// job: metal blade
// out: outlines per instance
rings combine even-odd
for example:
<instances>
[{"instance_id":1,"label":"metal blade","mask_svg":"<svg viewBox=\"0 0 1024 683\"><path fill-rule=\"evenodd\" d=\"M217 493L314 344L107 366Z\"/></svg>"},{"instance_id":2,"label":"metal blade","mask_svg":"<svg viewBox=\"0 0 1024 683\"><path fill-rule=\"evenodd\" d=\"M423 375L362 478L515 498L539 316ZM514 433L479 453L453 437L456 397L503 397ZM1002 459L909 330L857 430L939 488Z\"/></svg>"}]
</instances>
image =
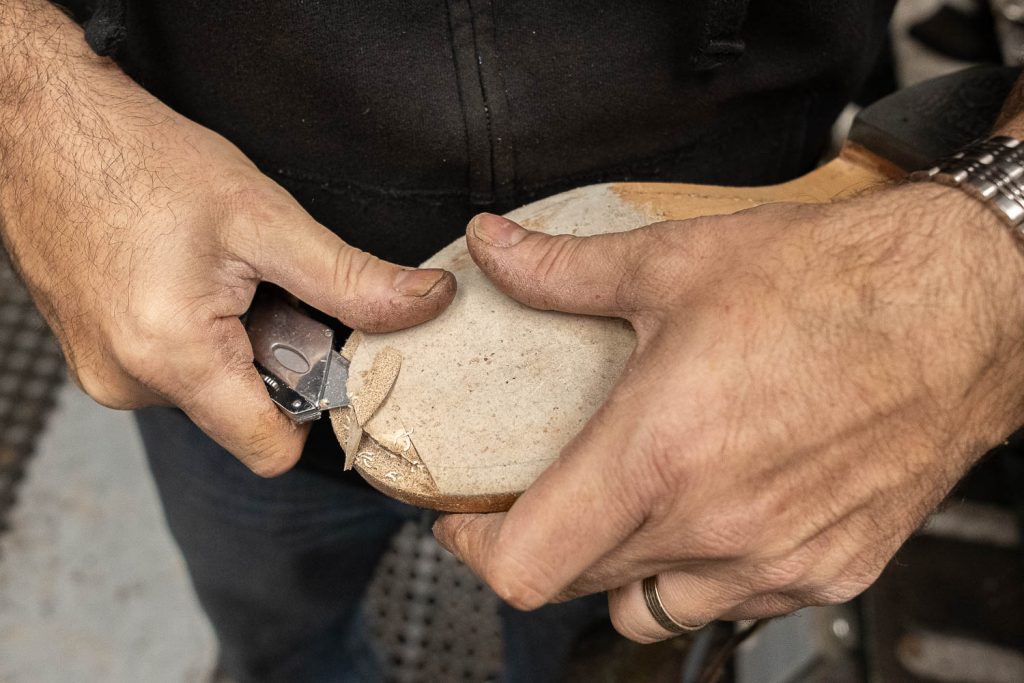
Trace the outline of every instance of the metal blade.
<instances>
[{"instance_id":1,"label":"metal blade","mask_svg":"<svg viewBox=\"0 0 1024 683\"><path fill-rule=\"evenodd\" d=\"M330 355L326 379L322 396L319 403L320 409L327 410L350 405L346 387L349 367L349 361L333 350Z\"/></svg>"},{"instance_id":2,"label":"metal blade","mask_svg":"<svg viewBox=\"0 0 1024 683\"><path fill-rule=\"evenodd\" d=\"M318 419L323 410L349 405L346 389L348 361L333 350L334 332L290 304L279 292L262 292L249 312L245 324L253 348L255 364L274 402L293 420L300 423Z\"/></svg>"}]
</instances>

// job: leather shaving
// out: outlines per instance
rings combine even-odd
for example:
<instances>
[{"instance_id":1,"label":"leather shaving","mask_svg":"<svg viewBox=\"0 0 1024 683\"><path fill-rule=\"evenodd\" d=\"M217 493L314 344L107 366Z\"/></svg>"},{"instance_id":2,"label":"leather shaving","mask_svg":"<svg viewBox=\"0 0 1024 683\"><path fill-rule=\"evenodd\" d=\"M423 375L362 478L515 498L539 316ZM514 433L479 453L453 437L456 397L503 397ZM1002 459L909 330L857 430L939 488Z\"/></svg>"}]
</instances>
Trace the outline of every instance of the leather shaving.
<instances>
[{"instance_id":1,"label":"leather shaving","mask_svg":"<svg viewBox=\"0 0 1024 683\"><path fill-rule=\"evenodd\" d=\"M344 434L343 447L345 455L344 470L352 469L355 462L364 433L363 426L370 420L387 398L397 379L402 363L402 355L396 350L387 346L375 357L359 394L350 396L352 405L348 408L336 410L331 413L331 419L336 433ZM343 349L343 353L352 353L359 340L354 334Z\"/></svg>"},{"instance_id":2,"label":"leather shaving","mask_svg":"<svg viewBox=\"0 0 1024 683\"><path fill-rule=\"evenodd\" d=\"M358 424L361 428L370 420L387 398L397 379L403 360L402 354L392 347L385 347L375 357L368 371L358 395L351 396L352 405L354 409Z\"/></svg>"},{"instance_id":3,"label":"leather shaving","mask_svg":"<svg viewBox=\"0 0 1024 683\"><path fill-rule=\"evenodd\" d=\"M348 437L344 446L345 458L345 463L344 468L346 471L352 468L355 458L354 456L359 452L359 448L363 433L363 428L353 419L349 419Z\"/></svg>"},{"instance_id":4,"label":"leather shaving","mask_svg":"<svg viewBox=\"0 0 1024 683\"><path fill-rule=\"evenodd\" d=\"M358 347L362 340L363 336L361 332L354 331L348 338L339 353L344 358L351 361Z\"/></svg>"},{"instance_id":5,"label":"leather shaving","mask_svg":"<svg viewBox=\"0 0 1024 683\"><path fill-rule=\"evenodd\" d=\"M344 470L352 469L364 431L355 419L355 411L350 407L344 407L329 412L332 428L339 437L345 455L344 464Z\"/></svg>"},{"instance_id":6,"label":"leather shaving","mask_svg":"<svg viewBox=\"0 0 1024 683\"><path fill-rule=\"evenodd\" d=\"M412 440L412 431L404 428L404 424L402 431L389 437L387 442L383 443L391 452L400 457L411 465L418 467L422 467L422 461L416 448Z\"/></svg>"}]
</instances>

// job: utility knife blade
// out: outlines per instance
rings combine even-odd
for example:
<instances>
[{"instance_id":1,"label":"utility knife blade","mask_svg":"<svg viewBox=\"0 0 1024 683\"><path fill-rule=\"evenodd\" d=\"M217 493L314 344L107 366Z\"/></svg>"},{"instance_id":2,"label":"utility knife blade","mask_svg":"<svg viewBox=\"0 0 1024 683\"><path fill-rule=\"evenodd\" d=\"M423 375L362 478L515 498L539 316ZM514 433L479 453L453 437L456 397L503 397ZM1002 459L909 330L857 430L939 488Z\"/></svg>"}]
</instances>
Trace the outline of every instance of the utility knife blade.
<instances>
[{"instance_id":1,"label":"utility knife blade","mask_svg":"<svg viewBox=\"0 0 1024 683\"><path fill-rule=\"evenodd\" d=\"M299 310L278 292L263 292L257 299L246 318L245 325L254 353L254 363L262 378L273 401L295 422L302 423L319 419L323 411L350 405L346 389L349 362L334 349L334 331Z\"/></svg>"}]
</instances>

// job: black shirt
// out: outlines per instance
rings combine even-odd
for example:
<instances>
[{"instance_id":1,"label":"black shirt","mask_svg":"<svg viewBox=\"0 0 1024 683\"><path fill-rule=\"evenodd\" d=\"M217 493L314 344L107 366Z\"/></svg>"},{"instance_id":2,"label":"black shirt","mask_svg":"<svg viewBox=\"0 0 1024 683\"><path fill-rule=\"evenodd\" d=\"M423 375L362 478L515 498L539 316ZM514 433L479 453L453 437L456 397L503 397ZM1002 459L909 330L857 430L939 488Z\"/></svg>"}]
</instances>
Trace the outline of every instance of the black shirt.
<instances>
[{"instance_id":1,"label":"black shirt","mask_svg":"<svg viewBox=\"0 0 1024 683\"><path fill-rule=\"evenodd\" d=\"M315 217L355 245L392 260L415 265L460 234L468 217L477 210L503 211L560 190L606 180L694 181L721 184L760 184L784 180L807 171L817 160L834 117L864 80L881 43L894 0L377 0L371 3L336 0L106 0L100 9L107 16L123 5L125 32L111 48L128 74L176 110L232 140L273 178L293 192Z\"/></svg>"}]
</instances>

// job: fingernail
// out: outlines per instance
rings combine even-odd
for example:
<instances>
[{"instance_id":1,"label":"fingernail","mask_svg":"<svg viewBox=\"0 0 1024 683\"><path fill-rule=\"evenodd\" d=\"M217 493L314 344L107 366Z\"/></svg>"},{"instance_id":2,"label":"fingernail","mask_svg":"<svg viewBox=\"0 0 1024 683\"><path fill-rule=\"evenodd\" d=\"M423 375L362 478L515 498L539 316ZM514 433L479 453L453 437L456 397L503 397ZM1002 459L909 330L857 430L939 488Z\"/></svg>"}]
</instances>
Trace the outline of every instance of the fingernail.
<instances>
[{"instance_id":1,"label":"fingernail","mask_svg":"<svg viewBox=\"0 0 1024 683\"><path fill-rule=\"evenodd\" d=\"M519 243L527 235L528 231L503 217L492 214L484 213L474 217L471 222L471 230L475 237L488 244L498 247L510 247Z\"/></svg>"},{"instance_id":2,"label":"fingernail","mask_svg":"<svg viewBox=\"0 0 1024 683\"><path fill-rule=\"evenodd\" d=\"M409 269L399 271L395 276L393 285L396 291L405 296L423 297L429 293L445 275L444 271L434 270L427 270Z\"/></svg>"}]
</instances>

